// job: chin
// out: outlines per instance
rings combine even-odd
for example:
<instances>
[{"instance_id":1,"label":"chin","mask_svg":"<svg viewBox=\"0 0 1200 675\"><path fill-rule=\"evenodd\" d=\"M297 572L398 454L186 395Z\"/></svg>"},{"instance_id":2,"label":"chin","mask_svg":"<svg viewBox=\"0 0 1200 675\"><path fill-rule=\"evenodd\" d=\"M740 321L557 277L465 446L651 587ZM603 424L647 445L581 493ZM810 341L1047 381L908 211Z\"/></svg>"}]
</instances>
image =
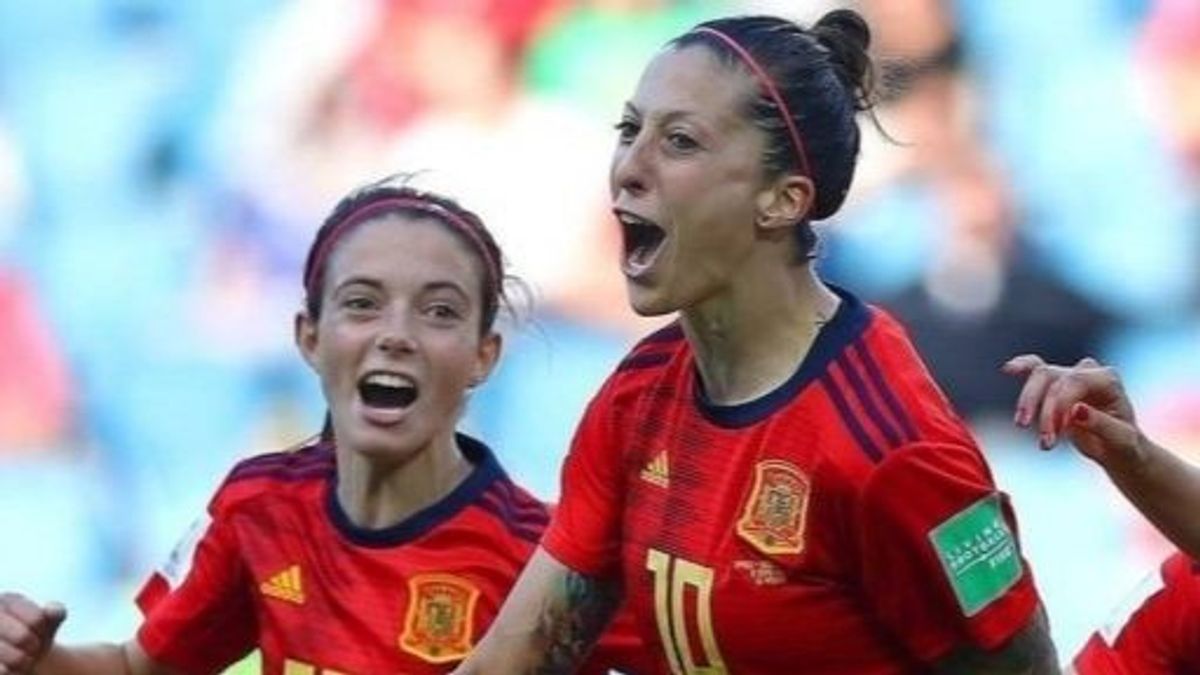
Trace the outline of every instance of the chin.
<instances>
[{"instance_id":1,"label":"chin","mask_svg":"<svg viewBox=\"0 0 1200 675\"><path fill-rule=\"evenodd\" d=\"M370 429L363 433L356 433L346 447L356 454L368 459L377 460L401 460L413 454L419 443L406 436L398 436L393 432L383 432L377 429Z\"/></svg>"},{"instance_id":2,"label":"chin","mask_svg":"<svg viewBox=\"0 0 1200 675\"><path fill-rule=\"evenodd\" d=\"M642 317L654 317L661 316L675 312L679 308L660 292L631 284L628 287L628 301L631 308L636 314Z\"/></svg>"},{"instance_id":3,"label":"chin","mask_svg":"<svg viewBox=\"0 0 1200 675\"><path fill-rule=\"evenodd\" d=\"M634 304L632 308L636 315L645 318L651 318L663 316L674 313L676 310L670 307L665 307L647 306L645 307Z\"/></svg>"}]
</instances>

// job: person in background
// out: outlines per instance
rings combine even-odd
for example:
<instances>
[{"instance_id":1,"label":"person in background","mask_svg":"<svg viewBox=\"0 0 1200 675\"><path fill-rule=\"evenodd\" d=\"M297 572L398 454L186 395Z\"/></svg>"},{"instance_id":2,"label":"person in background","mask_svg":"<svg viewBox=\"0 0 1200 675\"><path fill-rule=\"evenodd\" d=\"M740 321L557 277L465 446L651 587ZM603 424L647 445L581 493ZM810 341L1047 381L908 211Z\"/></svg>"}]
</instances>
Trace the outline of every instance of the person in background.
<instances>
[{"instance_id":1,"label":"person in background","mask_svg":"<svg viewBox=\"0 0 1200 675\"><path fill-rule=\"evenodd\" d=\"M872 47L886 85L879 110L883 128L901 143L875 142L864 150L864 181L860 182L858 221L852 207L846 224L831 241L826 271L834 279L855 279L865 260L852 255L854 244L877 246L878 234L861 228L870 218L904 236L923 238L925 250L910 274L869 295L903 322L936 379L958 411L979 431L1003 425L1013 394L1011 382L993 366L1017 351L1036 351L1053 360L1101 351L1117 320L1087 296L1073 289L1037 250L1027 233L1031 224L1016 175L986 131L990 110L980 104L981 88L954 4L943 0L867 0L861 4L869 21L880 29ZM894 244L880 247L876 258L902 259Z\"/></svg>"}]
</instances>

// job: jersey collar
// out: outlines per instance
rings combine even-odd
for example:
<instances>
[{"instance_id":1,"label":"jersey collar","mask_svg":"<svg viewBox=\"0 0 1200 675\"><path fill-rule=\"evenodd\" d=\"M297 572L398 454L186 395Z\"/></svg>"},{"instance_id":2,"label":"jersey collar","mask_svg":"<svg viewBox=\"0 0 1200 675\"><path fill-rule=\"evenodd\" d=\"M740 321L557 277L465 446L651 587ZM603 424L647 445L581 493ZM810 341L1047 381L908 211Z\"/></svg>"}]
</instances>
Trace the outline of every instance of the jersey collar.
<instances>
[{"instance_id":1,"label":"jersey collar","mask_svg":"<svg viewBox=\"0 0 1200 675\"><path fill-rule=\"evenodd\" d=\"M702 416L714 424L724 428L742 428L758 423L787 405L813 380L819 377L839 354L863 333L870 322L871 312L865 304L850 292L832 284L826 284L842 300L833 317L820 332L809 351L795 372L785 381L773 390L754 400L732 405L721 405L711 402L704 390L702 381L693 364L692 374L695 404Z\"/></svg>"},{"instance_id":2,"label":"jersey collar","mask_svg":"<svg viewBox=\"0 0 1200 675\"><path fill-rule=\"evenodd\" d=\"M442 499L413 514L404 520L392 526L377 529L360 527L352 523L336 498L336 475L327 483L326 510L335 529L350 542L364 547L379 548L398 546L417 539L453 517L477 499L497 480L506 477L491 450L482 442L464 434L456 433L456 441L464 456L474 467L464 480Z\"/></svg>"}]
</instances>

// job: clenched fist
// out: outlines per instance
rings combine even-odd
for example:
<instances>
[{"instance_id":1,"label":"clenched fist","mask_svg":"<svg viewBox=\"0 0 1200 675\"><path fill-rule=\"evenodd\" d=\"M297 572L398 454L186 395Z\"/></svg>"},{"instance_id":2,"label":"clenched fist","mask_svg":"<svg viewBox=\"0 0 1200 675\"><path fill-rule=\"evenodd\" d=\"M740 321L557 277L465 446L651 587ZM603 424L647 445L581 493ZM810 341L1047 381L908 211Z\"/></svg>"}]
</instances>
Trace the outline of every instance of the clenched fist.
<instances>
[{"instance_id":1,"label":"clenched fist","mask_svg":"<svg viewBox=\"0 0 1200 675\"><path fill-rule=\"evenodd\" d=\"M30 675L34 666L52 646L56 632L66 617L66 609L55 602L41 607L22 595L4 592L0 597L0 675Z\"/></svg>"}]
</instances>

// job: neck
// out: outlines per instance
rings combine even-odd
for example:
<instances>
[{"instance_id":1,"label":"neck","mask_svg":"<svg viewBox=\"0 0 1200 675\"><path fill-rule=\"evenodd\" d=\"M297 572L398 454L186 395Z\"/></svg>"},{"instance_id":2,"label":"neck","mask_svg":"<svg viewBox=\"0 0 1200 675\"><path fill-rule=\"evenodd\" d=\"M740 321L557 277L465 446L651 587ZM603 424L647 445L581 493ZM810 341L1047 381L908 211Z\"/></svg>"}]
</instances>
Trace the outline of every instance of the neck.
<instances>
[{"instance_id":1,"label":"neck","mask_svg":"<svg viewBox=\"0 0 1200 675\"><path fill-rule=\"evenodd\" d=\"M473 468L460 451L452 432L444 437L436 437L425 447L399 462L386 462L337 446L338 473L337 498L345 514L355 526L370 529L380 529L398 524L419 511L441 500L463 481Z\"/></svg>"},{"instance_id":2,"label":"neck","mask_svg":"<svg viewBox=\"0 0 1200 675\"><path fill-rule=\"evenodd\" d=\"M841 300L819 280L809 263L801 266L768 266L756 273L751 271L723 294L684 311L681 324L694 352L699 372L709 399L717 404L730 405L754 400L779 386L797 369L808 353L825 323L833 317Z\"/></svg>"}]
</instances>

